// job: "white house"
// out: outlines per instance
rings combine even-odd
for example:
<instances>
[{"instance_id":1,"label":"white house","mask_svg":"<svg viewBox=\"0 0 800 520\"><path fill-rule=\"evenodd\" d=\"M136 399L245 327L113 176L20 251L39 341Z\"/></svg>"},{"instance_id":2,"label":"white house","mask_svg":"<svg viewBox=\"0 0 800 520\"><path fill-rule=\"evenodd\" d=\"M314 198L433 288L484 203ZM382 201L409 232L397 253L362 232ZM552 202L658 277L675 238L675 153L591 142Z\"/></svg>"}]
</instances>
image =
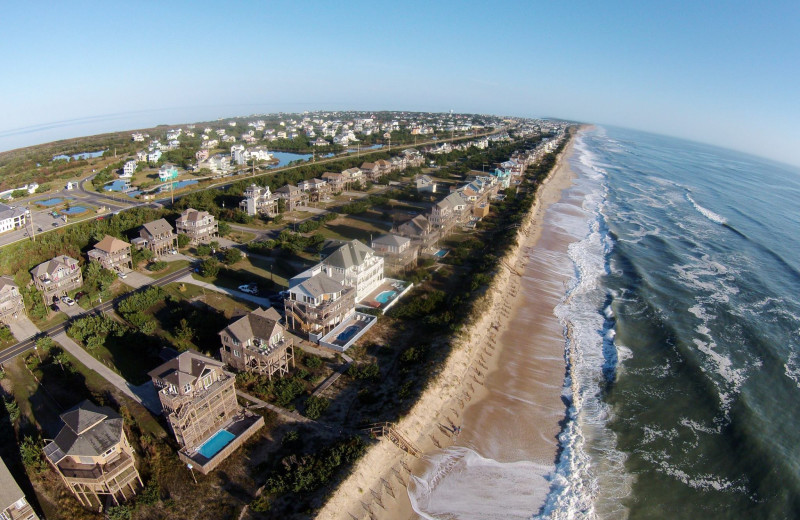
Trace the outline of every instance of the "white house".
<instances>
[{"instance_id":1,"label":"white house","mask_svg":"<svg viewBox=\"0 0 800 520\"><path fill-rule=\"evenodd\" d=\"M149 153L147 157L148 162L153 163L157 163L160 158L161 158L162 154L161 150L156 148Z\"/></svg>"},{"instance_id":2,"label":"white house","mask_svg":"<svg viewBox=\"0 0 800 520\"><path fill-rule=\"evenodd\" d=\"M123 172L121 176L123 178L131 178L135 172L137 165L137 160L129 160L124 164L123 168Z\"/></svg>"},{"instance_id":3,"label":"white house","mask_svg":"<svg viewBox=\"0 0 800 520\"><path fill-rule=\"evenodd\" d=\"M0 203L0 232L4 232L23 227L26 223L30 215L29 209L11 206Z\"/></svg>"}]
</instances>

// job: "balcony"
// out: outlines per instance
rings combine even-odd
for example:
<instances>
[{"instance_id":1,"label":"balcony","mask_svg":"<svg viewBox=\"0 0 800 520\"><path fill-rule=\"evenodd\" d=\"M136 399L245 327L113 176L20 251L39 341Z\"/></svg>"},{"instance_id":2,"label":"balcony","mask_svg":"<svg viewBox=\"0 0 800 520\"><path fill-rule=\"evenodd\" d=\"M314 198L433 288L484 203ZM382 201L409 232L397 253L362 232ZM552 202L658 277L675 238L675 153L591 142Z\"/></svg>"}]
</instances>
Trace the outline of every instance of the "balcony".
<instances>
[{"instance_id":1,"label":"balcony","mask_svg":"<svg viewBox=\"0 0 800 520\"><path fill-rule=\"evenodd\" d=\"M60 471L65 478L75 481L84 481L97 482L95 481L114 478L117 474L133 466L134 462L131 456L123 451L115 458L105 464L94 464L94 465L78 463L69 458L66 458L57 464Z\"/></svg>"}]
</instances>

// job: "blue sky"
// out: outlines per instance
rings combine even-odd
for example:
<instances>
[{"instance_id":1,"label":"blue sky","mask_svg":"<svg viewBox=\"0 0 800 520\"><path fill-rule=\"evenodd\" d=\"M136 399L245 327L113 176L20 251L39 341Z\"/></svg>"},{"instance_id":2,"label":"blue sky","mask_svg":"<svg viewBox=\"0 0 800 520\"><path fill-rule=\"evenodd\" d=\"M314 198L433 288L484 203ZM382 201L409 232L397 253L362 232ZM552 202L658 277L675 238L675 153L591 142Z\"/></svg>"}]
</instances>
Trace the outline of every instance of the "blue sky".
<instances>
[{"instance_id":1,"label":"blue sky","mask_svg":"<svg viewBox=\"0 0 800 520\"><path fill-rule=\"evenodd\" d=\"M0 150L74 135L245 114L259 110L367 109L454 111L531 116L549 116L640 129L721 145L800 166L800 2L674 2L391 2L343 2L106 2L13 3L5 5L0 45L4 73L0 77Z\"/></svg>"}]
</instances>

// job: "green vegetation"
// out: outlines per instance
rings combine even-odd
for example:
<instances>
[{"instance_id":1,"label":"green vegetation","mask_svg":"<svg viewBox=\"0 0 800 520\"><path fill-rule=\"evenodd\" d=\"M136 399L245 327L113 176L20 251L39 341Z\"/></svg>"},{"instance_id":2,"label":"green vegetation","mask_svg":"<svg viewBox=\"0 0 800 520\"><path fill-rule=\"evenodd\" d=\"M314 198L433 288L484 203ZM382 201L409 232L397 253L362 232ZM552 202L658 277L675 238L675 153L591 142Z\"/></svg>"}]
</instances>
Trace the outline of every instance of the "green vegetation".
<instances>
[{"instance_id":1,"label":"green vegetation","mask_svg":"<svg viewBox=\"0 0 800 520\"><path fill-rule=\"evenodd\" d=\"M318 419L328 408L330 404L329 400L323 397L312 396L307 399L305 404L306 408L305 415L311 419Z\"/></svg>"}]
</instances>

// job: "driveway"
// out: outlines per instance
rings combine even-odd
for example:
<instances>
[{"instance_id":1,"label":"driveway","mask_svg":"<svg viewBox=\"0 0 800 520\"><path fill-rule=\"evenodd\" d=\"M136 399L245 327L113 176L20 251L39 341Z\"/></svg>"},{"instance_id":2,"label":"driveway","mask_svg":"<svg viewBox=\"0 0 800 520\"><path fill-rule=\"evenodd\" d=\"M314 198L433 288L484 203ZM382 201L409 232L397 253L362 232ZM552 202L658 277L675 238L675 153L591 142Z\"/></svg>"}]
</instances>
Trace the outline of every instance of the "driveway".
<instances>
[{"instance_id":1,"label":"driveway","mask_svg":"<svg viewBox=\"0 0 800 520\"><path fill-rule=\"evenodd\" d=\"M173 254L164 255L158 259L168 262L173 262L181 260L185 260L190 262L196 259L185 255L181 253L176 253L178 254L172 255Z\"/></svg>"},{"instance_id":2,"label":"driveway","mask_svg":"<svg viewBox=\"0 0 800 520\"><path fill-rule=\"evenodd\" d=\"M60 301L57 304L58 309L66 314L70 317L74 317L84 312L84 309L79 306L80 305L74 304L70 306Z\"/></svg>"},{"instance_id":3,"label":"driveway","mask_svg":"<svg viewBox=\"0 0 800 520\"><path fill-rule=\"evenodd\" d=\"M126 278L122 279L123 283L129 286L137 289L147 285L153 284L155 280L141 273L134 271L130 271L132 272L128 272Z\"/></svg>"},{"instance_id":4,"label":"driveway","mask_svg":"<svg viewBox=\"0 0 800 520\"><path fill-rule=\"evenodd\" d=\"M152 383L148 382L139 386L135 386L129 383L125 379L92 356L70 338L62 332L53 336L53 340L60 344L64 349L88 368L95 372L127 396L145 407L156 415L160 415L162 411L160 403Z\"/></svg>"},{"instance_id":5,"label":"driveway","mask_svg":"<svg viewBox=\"0 0 800 520\"><path fill-rule=\"evenodd\" d=\"M38 334L40 331L30 320L26 315L15 320L11 320L8 324L10 330L17 340L21 342Z\"/></svg>"}]
</instances>

